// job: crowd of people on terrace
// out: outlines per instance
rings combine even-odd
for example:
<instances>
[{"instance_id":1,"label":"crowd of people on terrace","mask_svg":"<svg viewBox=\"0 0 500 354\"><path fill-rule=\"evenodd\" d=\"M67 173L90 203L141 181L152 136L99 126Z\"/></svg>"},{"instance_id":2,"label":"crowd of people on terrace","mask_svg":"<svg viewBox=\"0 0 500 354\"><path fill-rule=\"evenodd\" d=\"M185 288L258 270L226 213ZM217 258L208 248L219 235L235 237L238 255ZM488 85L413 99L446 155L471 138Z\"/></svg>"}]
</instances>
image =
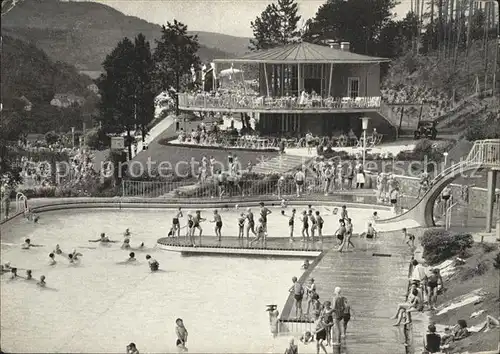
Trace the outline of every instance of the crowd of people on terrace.
<instances>
[{"instance_id":1,"label":"crowd of people on terrace","mask_svg":"<svg viewBox=\"0 0 500 354\"><path fill-rule=\"evenodd\" d=\"M310 93L303 90L298 94L292 94L288 93L280 97L274 97L260 94L252 90L243 87L238 89L218 89L214 91L208 92L201 91L186 93L187 97L185 104L192 106L216 107L242 108L269 107L292 108L298 109L311 108L355 108L380 107L380 97L343 97L339 98L331 97L324 98L313 90Z\"/></svg>"}]
</instances>

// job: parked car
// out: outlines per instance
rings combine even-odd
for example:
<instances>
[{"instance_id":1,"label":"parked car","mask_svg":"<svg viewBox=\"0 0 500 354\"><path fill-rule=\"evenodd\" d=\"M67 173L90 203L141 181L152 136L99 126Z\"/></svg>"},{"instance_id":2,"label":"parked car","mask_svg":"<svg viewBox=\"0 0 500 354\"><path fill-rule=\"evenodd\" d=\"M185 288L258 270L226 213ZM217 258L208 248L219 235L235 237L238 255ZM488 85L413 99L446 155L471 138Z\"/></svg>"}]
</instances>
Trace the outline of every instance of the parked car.
<instances>
[{"instance_id":1,"label":"parked car","mask_svg":"<svg viewBox=\"0 0 500 354\"><path fill-rule=\"evenodd\" d=\"M433 140L435 140L437 135L436 124L436 122L432 121L420 121L417 128L414 133L414 138L416 139L425 138L429 138Z\"/></svg>"}]
</instances>

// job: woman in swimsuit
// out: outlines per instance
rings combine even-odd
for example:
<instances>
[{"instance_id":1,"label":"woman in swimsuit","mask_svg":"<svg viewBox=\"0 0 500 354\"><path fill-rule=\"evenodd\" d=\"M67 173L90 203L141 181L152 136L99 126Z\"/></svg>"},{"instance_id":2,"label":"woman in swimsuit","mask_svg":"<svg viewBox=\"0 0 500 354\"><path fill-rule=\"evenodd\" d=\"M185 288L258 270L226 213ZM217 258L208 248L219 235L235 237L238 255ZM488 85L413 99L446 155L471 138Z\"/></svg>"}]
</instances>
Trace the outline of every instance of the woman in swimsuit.
<instances>
[{"instance_id":1,"label":"woman in swimsuit","mask_svg":"<svg viewBox=\"0 0 500 354\"><path fill-rule=\"evenodd\" d=\"M172 230L172 235L174 238L177 231L177 237L180 237L180 224L179 219L183 217L183 213L182 212L181 207L179 207L177 212L175 216L172 221L172 227L171 232Z\"/></svg>"},{"instance_id":2,"label":"woman in swimsuit","mask_svg":"<svg viewBox=\"0 0 500 354\"><path fill-rule=\"evenodd\" d=\"M302 214L302 224L303 222L302 231L302 241L305 242L307 238L308 241L309 239L309 219L306 211L304 210Z\"/></svg>"},{"instance_id":3,"label":"woman in swimsuit","mask_svg":"<svg viewBox=\"0 0 500 354\"><path fill-rule=\"evenodd\" d=\"M189 238L189 241L191 245L195 245L194 236L194 222L193 217L190 213L186 216L188 217L187 226L186 238Z\"/></svg>"},{"instance_id":4,"label":"woman in swimsuit","mask_svg":"<svg viewBox=\"0 0 500 354\"><path fill-rule=\"evenodd\" d=\"M328 347L331 343L332 335L332 328L334 323L333 318L334 309L331 306L331 302L329 301L325 301L324 306L321 312L321 315L325 324L327 324L326 332L327 336L327 345Z\"/></svg>"},{"instance_id":5,"label":"woman in swimsuit","mask_svg":"<svg viewBox=\"0 0 500 354\"><path fill-rule=\"evenodd\" d=\"M214 219L215 220L211 221L215 223L215 229L214 229L216 237L218 238L218 241L221 241L221 229L223 225L221 217L217 210L214 210ZM200 236L201 238L201 234L200 232Z\"/></svg>"},{"instance_id":6,"label":"woman in swimsuit","mask_svg":"<svg viewBox=\"0 0 500 354\"><path fill-rule=\"evenodd\" d=\"M247 240L249 237L249 232L252 231L252 233L256 236L255 226L254 215L250 208L248 208L247 211L246 217L248 221L246 228L246 234Z\"/></svg>"}]
</instances>

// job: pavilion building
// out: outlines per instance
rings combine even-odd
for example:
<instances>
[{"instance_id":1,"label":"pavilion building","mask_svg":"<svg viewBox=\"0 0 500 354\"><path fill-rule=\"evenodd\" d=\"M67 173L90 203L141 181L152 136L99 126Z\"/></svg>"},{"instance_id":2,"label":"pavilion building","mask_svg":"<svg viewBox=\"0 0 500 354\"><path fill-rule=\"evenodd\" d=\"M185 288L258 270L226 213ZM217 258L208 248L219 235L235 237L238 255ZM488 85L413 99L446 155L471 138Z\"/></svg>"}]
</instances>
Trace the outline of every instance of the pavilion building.
<instances>
[{"instance_id":1,"label":"pavilion building","mask_svg":"<svg viewBox=\"0 0 500 354\"><path fill-rule=\"evenodd\" d=\"M244 91L236 93L215 95L207 93L179 93L179 106L181 110L209 112L244 113L253 115L258 123L257 130L263 135L302 135L308 132L318 136L329 136L347 132L351 129L359 135L361 128L361 117L370 117L369 129L376 128L380 134L394 135L396 129L387 118L390 113L382 104L380 87L381 75L381 63L388 62L388 59L357 54L350 51L350 43L344 42L327 46L301 42L270 49L255 51L234 59L215 59L213 67L217 79L221 68L236 65L250 65L258 67L258 88L252 93ZM218 80L213 80L215 92Z\"/></svg>"}]
</instances>

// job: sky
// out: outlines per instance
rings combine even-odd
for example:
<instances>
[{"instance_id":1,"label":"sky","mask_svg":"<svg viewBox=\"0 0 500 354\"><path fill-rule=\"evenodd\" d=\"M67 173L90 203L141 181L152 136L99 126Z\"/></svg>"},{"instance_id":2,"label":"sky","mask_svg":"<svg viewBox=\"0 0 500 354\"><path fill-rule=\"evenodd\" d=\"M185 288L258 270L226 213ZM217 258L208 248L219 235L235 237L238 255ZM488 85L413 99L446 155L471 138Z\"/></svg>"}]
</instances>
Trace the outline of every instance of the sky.
<instances>
[{"instance_id":1,"label":"sky","mask_svg":"<svg viewBox=\"0 0 500 354\"><path fill-rule=\"evenodd\" d=\"M188 29L194 31L205 31L245 37L252 37L252 31L249 24L274 0L91 0L108 5L128 15L139 17L150 22L162 25L169 21L171 22L174 18L188 25ZM296 0L299 4L299 12L303 21L314 16L320 5L324 4L327 0ZM394 9L398 17L403 17L408 12L412 0L399 0L400 4Z\"/></svg>"}]
</instances>

